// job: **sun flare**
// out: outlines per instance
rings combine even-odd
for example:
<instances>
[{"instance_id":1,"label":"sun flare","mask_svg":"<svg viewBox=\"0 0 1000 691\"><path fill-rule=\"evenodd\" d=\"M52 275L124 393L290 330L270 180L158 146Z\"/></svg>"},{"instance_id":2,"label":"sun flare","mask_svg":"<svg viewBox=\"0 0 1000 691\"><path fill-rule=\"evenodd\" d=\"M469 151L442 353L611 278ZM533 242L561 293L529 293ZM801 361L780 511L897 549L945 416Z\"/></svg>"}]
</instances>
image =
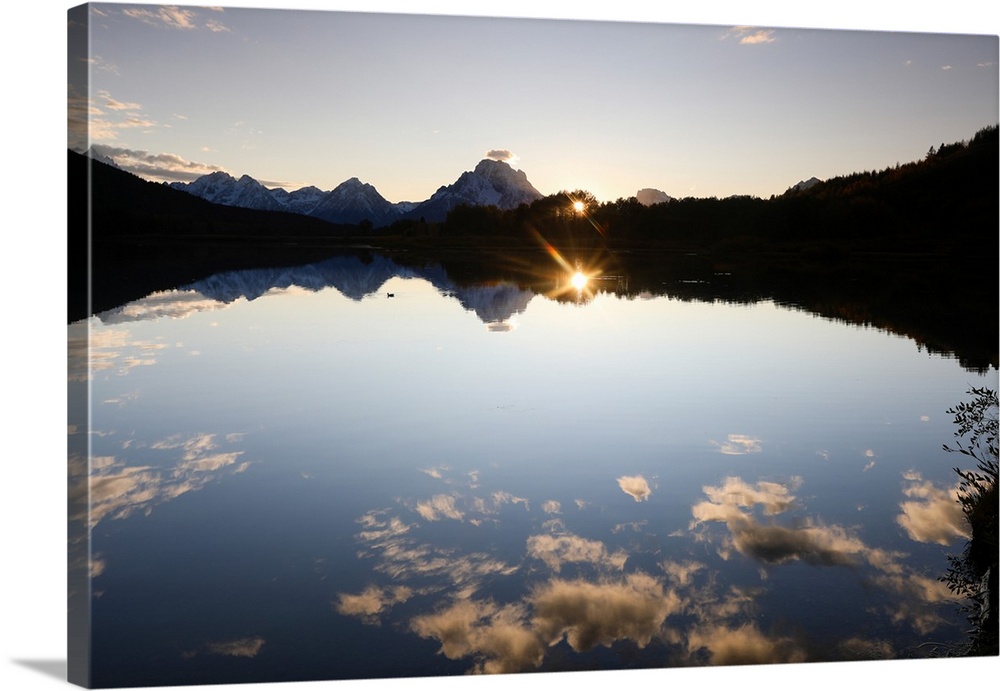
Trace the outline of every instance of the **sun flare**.
<instances>
[{"instance_id":1,"label":"sun flare","mask_svg":"<svg viewBox=\"0 0 1000 691\"><path fill-rule=\"evenodd\" d=\"M588 283L588 279L586 275L579 271L576 271L570 279L570 283L576 290L580 291L584 289Z\"/></svg>"},{"instance_id":2,"label":"sun flare","mask_svg":"<svg viewBox=\"0 0 1000 691\"><path fill-rule=\"evenodd\" d=\"M582 213L585 208L584 202L580 201L573 201L573 208L576 213Z\"/></svg>"}]
</instances>

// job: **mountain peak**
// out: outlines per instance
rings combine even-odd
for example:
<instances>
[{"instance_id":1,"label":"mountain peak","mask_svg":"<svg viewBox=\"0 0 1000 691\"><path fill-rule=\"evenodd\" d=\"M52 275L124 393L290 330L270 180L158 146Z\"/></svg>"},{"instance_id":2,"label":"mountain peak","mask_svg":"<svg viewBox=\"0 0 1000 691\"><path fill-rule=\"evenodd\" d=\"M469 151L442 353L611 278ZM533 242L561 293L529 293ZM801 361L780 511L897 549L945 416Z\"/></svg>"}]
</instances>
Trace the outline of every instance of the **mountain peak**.
<instances>
[{"instance_id":1,"label":"mountain peak","mask_svg":"<svg viewBox=\"0 0 1000 691\"><path fill-rule=\"evenodd\" d=\"M475 173L485 174L489 171L495 169L501 169L514 170L507 162L494 159L485 158L478 163L474 170Z\"/></svg>"},{"instance_id":2,"label":"mountain peak","mask_svg":"<svg viewBox=\"0 0 1000 691\"><path fill-rule=\"evenodd\" d=\"M812 177L807 180L801 181L791 187L789 191L801 191L806 190L822 182L822 181L815 177Z\"/></svg>"},{"instance_id":3,"label":"mountain peak","mask_svg":"<svg viewBox=\"0 0 1000 691\"><path fill-rule=\"evenodd\" d=\"M444 220L450 210L460 205L481 206L494 206L501 209L515 209L521 204L530 203L544 196L531 185L523 171L515 170L505 162L492 159L482 159L472 171L463 172L455 183L441 187L426 201L416 206L406 217L424 219L431 222Z\"/></svg>"},{"instance_id":4,"label":"mountain peak","mask_svg":"<svg viewBox=\"0 0 1000 691\"><path fill-rule=\"evenodd\" d=\"M249 175L243 175L238 180L226 172L218 171L202 176L190 183L171 183L171 187L182 190L215 203L257 209L280 210L309 215L336 223L356 224L368 220L376 227L389 225L402 217L415 219L422 218L430 222L443 221L450 210L461 204L511 209L540 199L543 195L531 185L523 171L513 169L507 162L487 158L480 161L473 170L462 173L454 184L441 186L429 199L419 203L390 204L371 184L354 177L349 178L328 193L310 185L292 193L280 188L268 189Z\"/></svg>"}]
</instances>

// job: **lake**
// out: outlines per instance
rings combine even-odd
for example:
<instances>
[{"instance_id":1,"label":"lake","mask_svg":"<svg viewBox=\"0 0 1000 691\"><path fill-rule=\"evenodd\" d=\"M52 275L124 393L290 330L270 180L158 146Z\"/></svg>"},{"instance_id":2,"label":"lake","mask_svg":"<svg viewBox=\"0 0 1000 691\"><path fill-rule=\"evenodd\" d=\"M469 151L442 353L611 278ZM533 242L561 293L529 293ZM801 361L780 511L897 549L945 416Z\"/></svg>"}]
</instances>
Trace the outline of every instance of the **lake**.
<instances>
[{"instance_id":1,"label":"lake","mask_svg":"<svg viewBox=\"0 0 1000 691\"><path fill-rule=\"evenodd\" d=\"M459 280L440 264L405 266L378 254L338 256L306 266L230 272L156 293L70 325L70 479L71 559L83 570L70 604L88 601L94 686L138 686L931 657L963 642L969 624L941 577L968 537L955 496L961 458L942 450L956 431L948 409L967 399L971 386L996 386L996 366L965 367L954 354L929 350L906 336L763 297L729 300L711 288L727 276L664 278L658 291L630 286L630 276L564 261L554 253L551 272L532 282ZM589 276L586 285L570 281L577 268ZM692 298L694 282L708 287Z\"/></svg>"}]
</instances>

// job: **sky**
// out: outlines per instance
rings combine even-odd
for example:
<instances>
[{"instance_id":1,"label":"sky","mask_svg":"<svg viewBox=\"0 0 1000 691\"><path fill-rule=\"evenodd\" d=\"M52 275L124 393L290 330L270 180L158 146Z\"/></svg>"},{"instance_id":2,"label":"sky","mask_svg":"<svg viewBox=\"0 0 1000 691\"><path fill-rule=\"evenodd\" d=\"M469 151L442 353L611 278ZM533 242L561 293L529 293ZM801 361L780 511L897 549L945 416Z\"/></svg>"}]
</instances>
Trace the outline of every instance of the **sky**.
<instances>
[{"instance_id":1,"label":"sky","mask_svg":"<svg viewBox=\"0 0 1000 691\"><path fill-rule=\"evenodd\" d=\"M811 177L825 178L918 160L933 146L963 140L998 120L998 45L996 35L816 29L706 22L674 24L656 21L428 15L357 11L359 3L297 3L302 10L92 4L88 63L70 64L70 105L74 112L89 112L89 142L115 154L118 164L152 180L188 181L217 169L290 190L311 184L327 191L353 176L373 185L391 202L422 201L488 156L504 160L524 172L542 195L581 188L608 202L650 186L674 197L770 196ZM87 146L71 132L70 147Z\"/></svg>"},{"instance_id":2,"label":"sky","mask_svg":"<svg viewBox=\"0 0 1000 691\"><path fill-rule=\"evenodd\" d=\"M2 538L11 566L0 575L0 607L6 624L0 630L0 685L25 691L64 689L65 627L65 451L66 447L65 200L64 196L67 95L66 10L75 3L56 0L10 3L4 14L9 39L0 43L4 96L5 166L0 166L6 203L4 249L0 254L4 338L0 354L8 365L6 425L8 433L6 486L17 489L2 506ZM1000 33L999 11L980 0L950 0L947 4L901 3L905 11L868 0L843 0L819 4L784 0L706 0L683 3L652 3L647 0L590 1L508 0L501 5L453 0L256 0L225 3L228 5L435 14L498 14L515 17L691 23L727 27L743 25L993 35ZM636 671L606 679L638 689L693 685L759 687L807 685L820 690L870 685L873 680L936 689L954 683L955 666L944 661L872 667L861 663L814 666L750 667L709 670ZM456 154L443 171L421 169L414 177L445 185L473 167L486 150L503 147L519 155L517 164L545 194L564 183L545 171L552 162L510 138L490 138ZM309 171L286 173L268 164L259 169L201 152L213 141L193 143L189 160L268 178L311 178ZM467 679L405 680L363 683L363 689L466 689ZM917 137L898 158L920 157L931 144L965 138L986 123ZM552 685L543 674L515 679L477 679L477 689L542 689ZM347 174L368 177L392 201L427 194L358 169ZM968 678L998 674L1000 658L983 658L958 662ZM621 184L626 195L639 186L653 186L683 195L682 181L675 187L665 175ZM143 94L113 91L112 97L141 104L147 117L167 119L175 112L155 113ZM803 177L826 174L819 164L783 175L775 185L779 190ZM998 85L996 73L981 86L983 98L996 114ZM478 46L508 54L522 50L516 36L503 36L499 46ZM130 134L115 143L157 152L151 144ZM532 113L527 95L505 93L495 99L522 99L520 113ZM300 689L302 685L262 684L254 690ZM924 115L917 111L895 123L894 131ZM263 81L254 84L260 100L272 98ZM670 65L673 79L684 77L683 65ZM182 155L178 145L163 145L163 151ZM341 174L332 170L327 185L339 183ZM590 140L575 144L578 152L594 145ZM333 69L324 69L315 80L329 79ZM765 168L758 163L753 180L765 175ZM600 100L588 94L581 107ZM844 50L837 59L850 59L852 50ZM182 59L180 50L166 64ZM620 171L606 183L613 188ZM622 111L636 106L618 102ZM346 681L336 688L357 687ZM302 162L316 158L307 151Z\"/></svg>"}]
</instances>

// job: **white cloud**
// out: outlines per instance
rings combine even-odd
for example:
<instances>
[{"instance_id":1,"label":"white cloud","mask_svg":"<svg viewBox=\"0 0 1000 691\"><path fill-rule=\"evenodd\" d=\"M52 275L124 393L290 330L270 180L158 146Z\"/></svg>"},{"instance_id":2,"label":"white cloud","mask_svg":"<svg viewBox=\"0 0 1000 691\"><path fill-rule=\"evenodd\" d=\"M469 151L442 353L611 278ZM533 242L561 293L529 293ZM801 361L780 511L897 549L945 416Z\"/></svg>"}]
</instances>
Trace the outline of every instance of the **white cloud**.
<instances>
[{"instance_id":1,"label":"white cloud","mask_svg":"<svg viewBox=\"0 0 1000 691\"><path fill-rule=\"evenodd\" d=\"M173 6L161 6L154 9L136 7L123 9L121 13L128 17L150 25L174 29L189 30L197 28L196 19L197 13L190 9Z\"/></svg>"},{"instance_id":2,"label":"white cloud","mask_svg":"<svg viewBox=\"0 0 1000 691\"><path fill-rule=\"evenodd\" d=\"M98 143L91 146L94 152L102 156L112 159L117 166L127 171L156 182L170 181L188 182L213 172L226 171L220 166L187 160L177 154L169 153L152 153L146 150L117 147ZM107 123L111 131L132 125L124 123L113 124ZM145 126L156 124L145 120ZM133 125L138 126L138 120Z\"/></svg>"},{"instance_id":3,"label":"white cloud","mask_svg":"<svg viewBox=\"0 0 1000 691\"><path fill-rule=\"evenodd\" d=\"M723 39L736 38L741 45L751 45L772 43L777 40L774 35L774 30L747 26L738 26L731 29L723 35Z\"/></svg>"},{"instance_id":4,"label":"white cloud","mask_svg":"<svg viewBox=\"0 0 1000 691\"><path fill-rule=\"evenodd\" d=\"M485 152L485 157L492 160L510 162L517 159L516 155L510 151L505 149L493 149Z\"/></svg>"}]
</instances>

